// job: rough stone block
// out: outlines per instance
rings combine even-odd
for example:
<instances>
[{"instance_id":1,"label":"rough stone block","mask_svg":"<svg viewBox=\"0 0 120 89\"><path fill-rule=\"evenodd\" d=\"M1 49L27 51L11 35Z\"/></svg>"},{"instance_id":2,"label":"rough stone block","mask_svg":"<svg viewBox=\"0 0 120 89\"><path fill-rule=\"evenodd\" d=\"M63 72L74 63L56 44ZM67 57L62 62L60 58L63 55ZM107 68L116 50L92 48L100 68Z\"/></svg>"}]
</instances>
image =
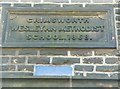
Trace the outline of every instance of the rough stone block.
<instances>
[{"instance_id":1,"label":"rough stone block","mask_svg":"<svg viewBox=\"0 0 120 89\"><path fill-rule=\"evenodd\" d=\"M2 65L2 71L15 71L15 65Z\"/></svg>"},{"instance_id":2,"label":"rough stone block","mask_svg":"<svg viewBox=\"0 0 120 89\"><path fill-rule=\"evenodd\" d=\"M120 16L116 16L116 20L119 21L120 21Z\"/></svg>"},{"instance_id":3,"label":"rough stone block","mask_svg":"<svg viewBox=\"0 0 120 89\"><path fill-rule=\"evenodd\" d=\"M94 3L112 3L114 1L112 0L93 0Z\"/></svg>"},{"instance_id":4,"label":"rough stone block","mask_svg":"<svg viewBox=\"0 0 120 89\"><path fill-rule=\"evenodd\" d=\"M18 2L18 0L2 0L2 2Z\"/></svg>"},{"instance_id":5,"label":"rough stone block","mask_svg":"<svg viewBox=\"0 0 120 89\"><path fill-rule=\"evenodd\" d=\"M118 72L118 66L97 66L96 69L96 71L103 72Z\"/></svg>"},{"instance_id":6,"label":"rough stone block","mask_svg":"<svg viewBox=\"0 0 120 89\"><path fill-rule=\"evenodd\" d=\"M117 14L120 14L120 9L115 9L115 13Z\"/></svg>"},{"instance_id":7,"label":"rough stone block","mask_svg":"<svg viewBox=\"0 0 120 89\"><path fill-rule=\"evenodd\" d=\"M52 63L56 65L68 64L79 63L80 63L80 58L67 58L55 57L54 59L53 57Z\"/></svg>"},{"instance_id":8,"label":"rough stone block","mask_svg":"<svg viewBox=\"0 0 120 89\"><path fill-rule=\"evenodd\" d=\"M53 50L55 49L51 50L53 49L49 50L45 49L47 50L40 50L40 55L67 55L67 50Z\"/></svg>"},{"instance_id":9,"label":"rough stone block","mask_svg":"<svg viewBox=\"0 0 120 89\"><path fill-rule=\"evenodd\" d=\"M92 72L94 67L94 66L89 65L91 66L85 65L75 65L75 71L88 71Z\"/></svg>"},{"instance_id":10,"label":"rough stone block","mask_svg":"<svg viewBox=\"0 0 120 89\"><path fill-rule=\"evenodd\" d=\"M31 7L31 4L14 4L14 7Z\"/></svg>"},{"instance_id":11,"label":"rough stone block","mask_svg":"<svg viewBox=\"0 0 120 89\"><path fill-rule=\"evenodd\" d=\"M71 2L76 3L90 3L90 0L71 0Z\"/></svg>"},{"instance_id":12,"label":"rough stone block","mask_svg":"<svg viewBox=\"0 0 120 89\"><path fill-rule=\"evenodd\" d=\"M117 58L106 58L105 61L107 64L119 64L120 62L120 60Z\"/></svg>"},{"instance_id":13,"label":"rough stone block","mask_svg":"<svg viewBox=\"0 0 120 89\"><path fill-rule=\"evenodd\" d=\"M29 57L28 59L28 63L33 64L49 64L50 60L50 58L48 57Z\"/></svg>"},{"instance_id":14,"label":"rough stone block","mask_svg":"<svg viewBox=\"0 0 120 89\"><path fill-rule=\"evenodd\" d=\"M93 78L98 79L108 79L108 74L104 74L94 73L89 73L88 72L87 77L91 78L95 79Z\"/></svg>"},{"instance_id":15,"label":"rough stone block","mask_svg":"<svg viewBox=\"0 0 120 89\"><path fill-rule=\"evenodd\" d=\"M92 51L90 50L84 50L80 49L82 50L71 50L71 55L74 56L92 56Z\"/></svg>"},{"instance_id":16,"label":"rough stone block","mask_svg":"<svg viewBox=\"0 0 120 89\"><path fill-rule=\"evenodd\" d=\"M25 57L12 57L11 59L11 63L15 64L24 63L25 63Z\"/></svg>"},{"instance_id":17,"label":"rough stone block","mask_svg":"<svg viewBox=\"0 0 120 89\"><path fill-rule=\"evenodd\" d=\"M15 55L16 50L8 50L4 49L6 50L3 49L2 51L2 55Z\"/></svg>"},{"instance_id":18,"label":"rough stone block","mask_svg":"<svg viewBox=\"0 0 120 89\"><path fill-rule=\"evenodd\" d=\"M108 74L104 74L96 73L89 73L83 74L85 73L75 73L75 78L78 79L80 78L85 79L109 79Z\"/></svg>"},{"instance_id":19,"label":"rough stone block","mask_svg":"<svg viewBox=\"0 0 120 89\"><path fill-rule=\"evenodd\" d=\"M37 55L37 51L35 50L19 50L19 55Z\"/></svg>"},{"instance_id":20,"label":"rough stone block","mask_svg":"<svg viewBox=\"0 0 120 89\"><path fill-rule=\"evenodd\" d=\"M83 63L88 64L102 64L103 62L103 58L99 57L94 57L92 58L85 58L83 59Z\"/></svg>"},{"instance_id":21,"label":"rough stone block","mask_svg":"<svg viewBox=\"0 0 120 89\"><path fill-rule=\"evenodd\" d=\"M117 56L118 55L118 51L115 49L96 49L95 51L95 55L100 56Z\"/></svg>"},{"instance_id":22,"label":"rough stone block","mask_svg":"<svg viewBox=\"0 0 120 89\"><path fill-rule=\"evenodd\" d=\"M69 1L67 0L44 0L44 2L49 2L60 3L67 3Z\"/></svg>"},{"instance_id":23,"label":"rough stone block","mask_svg":"<svg viewBox=\"0 0 120 89\"><path fill-rule=\"evenodd\" d=\"M120 23L116 23L116 27L119 28L120 28Z\"/></svg>"},{"instance_id":24,"label":"rough stone block","mask_svg":"<svg viewBox=\"0 0 120 89\"><path fill-rule=\"evenodd\" d=\"M9 57L0 57L1 61L2 59L2 64L7 64L9 61Z\"/></svg>"},{"instance_id":25,"label":"rough stone block","mask_svg":"<svg viewBox=\"0 0 120 89\"><path fill-rule=\"evenodd\" d=\"M32 71L33 73L34 66L32 65L18 65L18 71Z\"/></svg>"},{"instance_id":26,"label":"rough stone block","mask_svg":"<svg viewBox=\"0 0 120 89\"><path fill-rule=\"evenodd\" d=\"M117 2L115 3L120 3L120 0L114 0Z\"/></svg>"},{"instance_id":27,"label":"rough stone block","mask_svg":"<svg viewBox=\"0 0 120 89\"><path fill-rule=\"evenodd\" d=\"M118 30L118 35L120 35L120 30Z\"/></svg>"},{"instance_id":28,"label":"rough stone block","mask_svg":"<svg viewBox=\"0 0 120 89\"><path fill-rule=\"evenodd\" d=\"M60 7L60 5L56 4L34 4L34 7L44 7L49 8L50 7L51 8Z\"/></svg>"},{"instance_id":29,"label":"rough stone block","mask_svg":"<svg viewBox=\"0 0 120 89\"><path fill-rule=\"evenodd\" d=\"M40 0L21 0L21 2L37 2L38 3L42 1Z\"/></svg>"},{"instance_id":30,"label":"rough stone block","mask_svg":"<svg viewBox=\"0 0 120 89\"><path fill-rule=\"evenodd\" d=\"M9 3L2 3L0 6L5 7L10 7L12 5Z\"/></svg>"}]
</instances>

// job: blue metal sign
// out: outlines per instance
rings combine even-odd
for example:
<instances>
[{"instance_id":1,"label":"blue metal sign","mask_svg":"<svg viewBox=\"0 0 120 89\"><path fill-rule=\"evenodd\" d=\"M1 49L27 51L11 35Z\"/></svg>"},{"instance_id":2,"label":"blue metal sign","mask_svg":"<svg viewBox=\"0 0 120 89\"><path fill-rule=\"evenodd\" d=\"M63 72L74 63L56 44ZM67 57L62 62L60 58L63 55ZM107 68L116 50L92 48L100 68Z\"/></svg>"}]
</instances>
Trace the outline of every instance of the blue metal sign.
<instances>
[{"instance_id":1,"label":"blue metal sign","mask_svg":"<svg viewBox=\"0 0 120 89\"><path fill-rule=\"evenodd\" d=\"M44 66L36 65L38 66L34 66L34 76L73 76L73 70L71 66Z\"/></svg>"}]
</instances>

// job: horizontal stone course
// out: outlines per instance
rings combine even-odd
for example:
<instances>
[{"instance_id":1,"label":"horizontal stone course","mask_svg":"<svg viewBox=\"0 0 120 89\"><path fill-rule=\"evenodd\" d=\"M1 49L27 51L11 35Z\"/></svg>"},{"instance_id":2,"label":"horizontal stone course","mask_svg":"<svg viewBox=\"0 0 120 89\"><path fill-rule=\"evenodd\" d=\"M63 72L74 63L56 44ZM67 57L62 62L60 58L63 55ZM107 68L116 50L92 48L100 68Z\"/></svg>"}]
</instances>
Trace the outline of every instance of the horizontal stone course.
<instances>
[{"instance_id":1,"label":"horizontal stone course","mask_svg":"<svg viewBox=\"0 0 120 89\"><path fill-rule=\"evenodd\" d=\"M50 58L48 57L28 57L28 63L33 64L49 64L50 60Z\"/></svg>"},{"instance_id":2,"label":"horizontal stone course","mask_svg":"<svg viewBox=\"0 0 120 89\"><path fill-rule=\"evenodd\" d=\"M80 58L64 58L66 57L63 58L59 57L55 57L54 59L53 57L52 64L58 65L71 64L76 63L80 63Z\"/></svg>"},{"instance_id":3,"label":"horizontal stone course","mask_svg":"<svg viewBox=\"0 0 120 89\"><path fill-rule=\"evenodd\" d=\"M23 63L24 65L25 61L25 57L11 57L11 62L12 64L16 64Z\"/></svg>"},{"instance_id":4,"label":"horizontal stone course","mask_svg":"<svg viewBox=\"0 0 120 89\"><path fill-rule=\"evenodd\" d=\"M94 57L90 58L83 58L83 63L88 64L102 64L103 62L103 58L99 57Z\"/></svg>"},{"instance_id":5,"label":"horizontal stone course","mask_svg":"<svg viewBox=\"0 0 120 89\"><path fill-rule=\"evenodd\" d=\"M91 66L85 65L75 65L75 71L87 71L92 72L94 67L94 66L89 65Z\"/></svg>"},{"instance_id":6,"label":"horizontal stone course","mask_svg":"<svg viewBox=\"0 0 120 89\"><path fill-rule=\"evenodd\" d=\"M118 66L97 66L96 69L96 71L103 72L118 72Z\"/></svg>"},{"instance_id":7,"label":"horizontal stone course","mask_svg":"<svg viewBox=\"0 0 120 89\"><path fill-rule=\"evenodd\" d=\"M33 72L34 66L32 65L18 65L18 71L29 71Z\"/></svg>"},{"instance_id":8,"label":"horizontal stone course","mask_svg":"<svg viewBox=\"0 0 120 89\"><path fill-rule=\"evenodd\" d=\"M74 78L77 79L119 79L118 76L118 74L116 73L109 74L101 73L85 73L87 74L83 73L75 73L75 74Z\"/></svg>"}]
</instances>

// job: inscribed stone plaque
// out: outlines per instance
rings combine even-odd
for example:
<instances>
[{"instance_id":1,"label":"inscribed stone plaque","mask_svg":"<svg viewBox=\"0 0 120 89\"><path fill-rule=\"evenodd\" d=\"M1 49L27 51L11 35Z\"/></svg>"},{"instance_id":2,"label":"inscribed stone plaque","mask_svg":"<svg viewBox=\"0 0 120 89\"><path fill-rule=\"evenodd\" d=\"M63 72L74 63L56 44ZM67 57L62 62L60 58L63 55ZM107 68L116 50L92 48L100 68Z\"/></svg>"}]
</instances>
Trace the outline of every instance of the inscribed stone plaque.
<instances>
[{"instance_id":1,"label":"inscribed stone plaque","mask_svg":"<svg viewBox=\"0 0 120 89\"><path fill-rule=\"evenodd\" d=\"M71 47L76 48L74 47L81 48L115 48L116 44L115 40L116 40L115 34L114 23L113 10L109 8L102 8L98 9L94 8L86 8L88 7L77 9L71 8L67 9L63 8L48 9L42 8L34 8L30 7L32 8L5 8L3 13L4 13L3 19L4 23L3 32L3 47Z\"/></svg>"}]
</instances>

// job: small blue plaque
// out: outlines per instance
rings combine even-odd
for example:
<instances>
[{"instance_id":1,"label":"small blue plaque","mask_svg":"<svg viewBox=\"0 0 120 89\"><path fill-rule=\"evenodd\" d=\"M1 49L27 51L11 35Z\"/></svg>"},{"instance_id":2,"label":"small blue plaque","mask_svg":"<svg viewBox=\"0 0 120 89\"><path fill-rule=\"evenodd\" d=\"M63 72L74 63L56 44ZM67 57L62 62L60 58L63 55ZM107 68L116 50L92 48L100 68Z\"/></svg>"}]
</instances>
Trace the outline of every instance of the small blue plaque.
<instances>
[{"instance_id":1,"label":"small blue plaque","mask_svg":"<svg viewBox=\"0 0 120 89\"><path fill-rule=\"evenodd\" d=\"M73 76L73 70L71 66L43 66L37 65L35 66L34 67L34 76Z\"/></svg>"}]
</instances>

